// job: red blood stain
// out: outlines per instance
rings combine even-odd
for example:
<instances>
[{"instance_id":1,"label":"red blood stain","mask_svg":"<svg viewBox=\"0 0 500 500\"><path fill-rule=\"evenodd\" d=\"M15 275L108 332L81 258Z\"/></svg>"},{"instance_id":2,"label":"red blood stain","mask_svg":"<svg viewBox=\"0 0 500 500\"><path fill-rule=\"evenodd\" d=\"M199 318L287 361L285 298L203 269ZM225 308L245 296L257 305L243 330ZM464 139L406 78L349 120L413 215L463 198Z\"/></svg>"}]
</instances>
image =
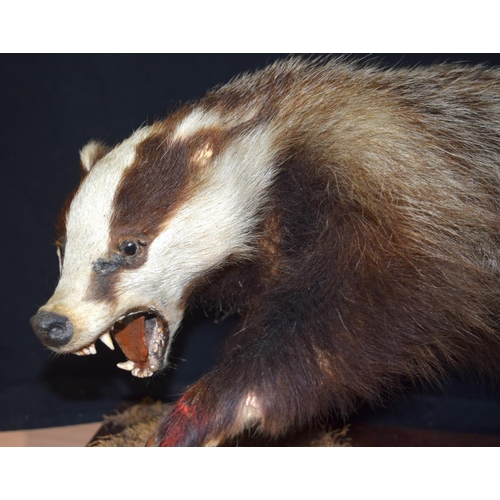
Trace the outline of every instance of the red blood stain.
<instances>
[{"instance_id":1,"label":"red blood stain","mask_svg":"<svg viewBox=\"0 0 500 500\"><path fill-rule=\"evenodd\" d=\"M202 436L206 435L207 419L202 416L204 412L200 412L196 405L191 405L185 402L185 398L182 398L175 406L169 416L165 426L163 428L163 436L160 442L160 446L164 447L179 446L196 446L202 444Z\"/></svg>"}]
</instances>

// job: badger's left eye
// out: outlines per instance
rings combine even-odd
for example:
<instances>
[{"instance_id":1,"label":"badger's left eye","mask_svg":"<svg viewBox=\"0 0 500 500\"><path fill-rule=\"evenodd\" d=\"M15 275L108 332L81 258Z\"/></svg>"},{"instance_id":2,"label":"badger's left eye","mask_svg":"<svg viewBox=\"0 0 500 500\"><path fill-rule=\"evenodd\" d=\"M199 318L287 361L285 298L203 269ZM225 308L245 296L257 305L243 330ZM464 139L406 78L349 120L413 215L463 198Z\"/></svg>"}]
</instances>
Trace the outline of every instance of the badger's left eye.
<instances>
[{"instance_id":1,"label":"badger's left eye","mask_svg":"<svg viewBox=\"0 0 500 500\"><path fill-rule=\"evenodd\" d=\"M123 240L118 246L118 250L122 257L125 257L126 259L134 257L133 258L127 262L135 262L143 253L143 249L147 244L146 242L139 239L135 240Z\"/></svg>"},{"instance_id":2,"label":"badger's left eye","mask_svg":"<svg viewBox=\"0 0 500 500\"><path fill-rule=\"evenodd\" d=\"M120 246L120 252L126 256L128 257L132 257L136 254L139 247L138 248L137 242L133 241L124 241Z\"/></svg>"},{"instance_id":3,"label":"badger's left eye","mask_svg":"<svg viewBox=\"0 0 500 500\"><path fill-rule=\"evenodd\" d=\"M129 256L133 256L137 253L138 249L138 246L136 242L131 241L127 241L122 244L121 250L125 255Z\"/></svg>"}]
</instances>

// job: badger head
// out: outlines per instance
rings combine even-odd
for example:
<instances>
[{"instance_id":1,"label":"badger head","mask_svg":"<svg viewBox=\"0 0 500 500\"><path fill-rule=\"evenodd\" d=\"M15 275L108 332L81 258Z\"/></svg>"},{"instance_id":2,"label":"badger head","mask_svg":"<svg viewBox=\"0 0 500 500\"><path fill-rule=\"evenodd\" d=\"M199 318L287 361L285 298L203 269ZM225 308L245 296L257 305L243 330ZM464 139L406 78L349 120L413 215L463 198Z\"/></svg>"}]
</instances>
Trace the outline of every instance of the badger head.
<instances>
[{"instance_id":1,"label":"badger head","mask_svg":"<svg viewBox=\"0 0 500 500\"><path fill-rule=\"evenodd\" d=\"M201 276L222 265L230 257L250 258L253 235L272 178L271 159L266 131L261 127L237 128L238 132L226 126L212 113L192 109L183 116L142 128L111 150L94 141L83 148L80 155L84 174L79 186L61 214L57 244L61 275L55 293L30 321L35 332L46 346L59 353L96 354L95 342L99 338L112 349L114 337L128 359L118 365L139 377L145 377L166 366L169 348L183 316L189 291Z\"/></svg>"}]
</instances>

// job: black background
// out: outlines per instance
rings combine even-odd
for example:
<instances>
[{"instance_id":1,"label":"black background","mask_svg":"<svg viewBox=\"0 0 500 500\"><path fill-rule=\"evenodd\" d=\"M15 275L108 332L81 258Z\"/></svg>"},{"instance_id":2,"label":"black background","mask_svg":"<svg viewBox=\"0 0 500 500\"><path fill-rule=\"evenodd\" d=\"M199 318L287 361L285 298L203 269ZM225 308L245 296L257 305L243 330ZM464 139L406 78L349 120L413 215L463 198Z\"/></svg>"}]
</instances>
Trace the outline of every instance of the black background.
<instances>
[{"instance_id":1,"label":"black background","mask_svg":"<svg viewBox=\"0 0 500 500\"><path fill-rule=\"evenodd\" d=\"M188 316L176 340L173 358L176 368L151 379L136 379L114 366L125 358L118 350L111 352L99 342L97 357L55 356L42 346L31 330L28 320L52 294L58 278L58 265L54 246L55 224L60 207L80 178L78 151L89 139L101 139L111 145L126 137L143 124L163 116L181 102L201 97L209 88L227 81L238 73L258 68L282 56L273 54L159 55L50 55L0 54L2 72L0 97L2 204L0 352L0 430L42 427L98 421L122 400L147 396L173 399L214 363L220 340L235 322L231 317L220 326L198 312ZM352 419L456 431L500 434L500 392L486 383L467 378L449 380L442 390L434 388L414 388L375 411L364 407ZM376 56L387 64L409 66L444 61L462 61L500 64L500 57L495 55L448 54L442 55L411 54Z\"/></svg>"}]
</instances>

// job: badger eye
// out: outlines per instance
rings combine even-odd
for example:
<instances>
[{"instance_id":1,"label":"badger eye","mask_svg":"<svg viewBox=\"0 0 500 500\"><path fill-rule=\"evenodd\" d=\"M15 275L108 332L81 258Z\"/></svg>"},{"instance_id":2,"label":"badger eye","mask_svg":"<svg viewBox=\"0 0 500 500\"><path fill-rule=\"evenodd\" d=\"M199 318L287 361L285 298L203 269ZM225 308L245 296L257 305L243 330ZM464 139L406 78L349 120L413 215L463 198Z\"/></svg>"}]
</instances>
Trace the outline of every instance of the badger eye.
<instances>
[{"instance_id":1,"label":"badger eye","mask_svg":"<svg viewBox=\"0 0 500 500\"><path fill-rule=\"evenodd\" d=\"M122 249L121 249L124 254L128 256L132 256L136 254L138 248L136 243L132 241L127 241L122 245Z\"/></svg>"}]
</instances>

